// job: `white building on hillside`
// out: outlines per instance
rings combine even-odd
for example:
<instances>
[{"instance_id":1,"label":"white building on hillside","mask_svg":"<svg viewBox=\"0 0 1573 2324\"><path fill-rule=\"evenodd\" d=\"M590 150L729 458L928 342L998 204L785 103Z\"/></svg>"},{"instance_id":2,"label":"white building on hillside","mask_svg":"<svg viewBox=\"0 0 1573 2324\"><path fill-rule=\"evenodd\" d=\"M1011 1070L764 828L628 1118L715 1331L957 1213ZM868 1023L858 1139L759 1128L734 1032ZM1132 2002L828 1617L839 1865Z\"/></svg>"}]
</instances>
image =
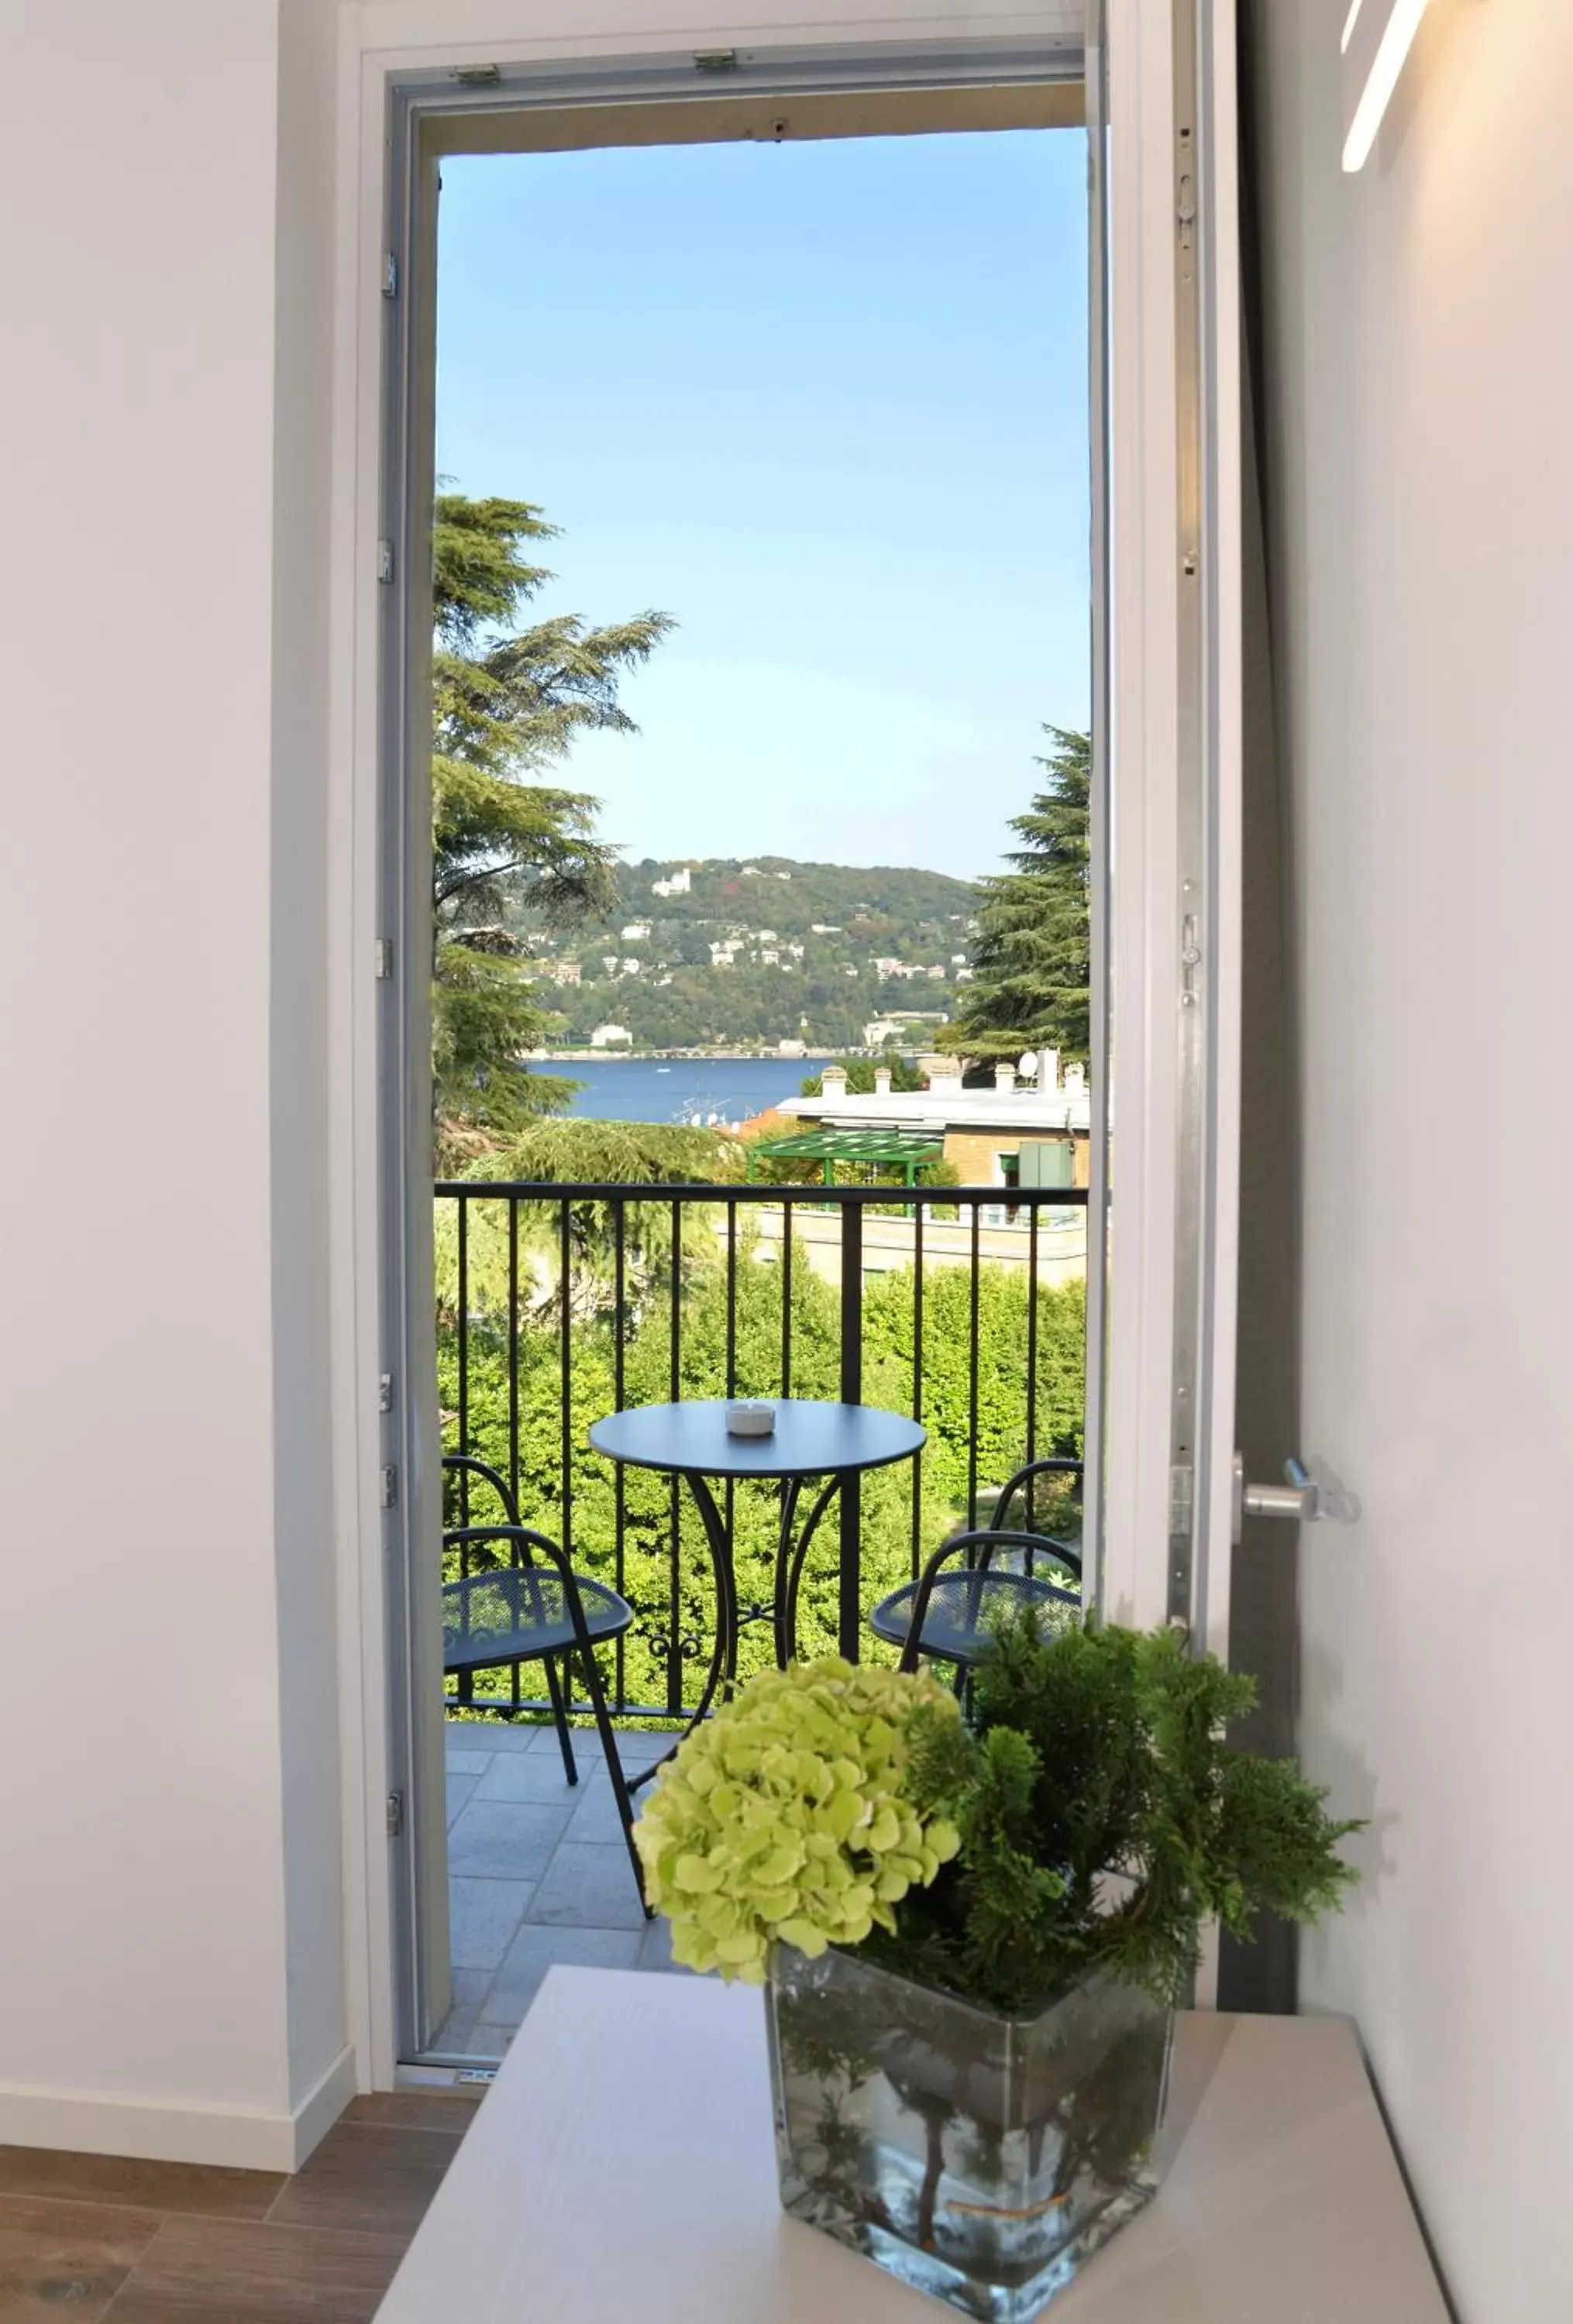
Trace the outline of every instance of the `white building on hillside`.
<instances>
[{"instance_id":1,"label":"white building on hillside","mask_svg":"<svg viewBox=\"0 0 1573 2324\"><path fill-rule=\"evenodd\" d=\"M900 1045L911 1039L914 1027L945 1022L947 1011L913 1010L896 1016L883 1016L865 1022L863 1028L863 1047L876 1051L889 1045Z\"/></svg>"}]
</instances>

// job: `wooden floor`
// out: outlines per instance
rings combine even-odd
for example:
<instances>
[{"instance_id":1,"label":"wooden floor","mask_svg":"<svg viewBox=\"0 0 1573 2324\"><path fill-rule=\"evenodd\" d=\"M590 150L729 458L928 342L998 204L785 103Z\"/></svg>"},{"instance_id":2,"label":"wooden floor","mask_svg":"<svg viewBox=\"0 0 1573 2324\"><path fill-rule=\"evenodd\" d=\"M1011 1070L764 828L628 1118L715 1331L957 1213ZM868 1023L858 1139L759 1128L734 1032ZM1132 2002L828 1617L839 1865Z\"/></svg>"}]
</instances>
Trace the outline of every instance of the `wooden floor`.
<instances>
[{"instance_id":1,"label":"wooden floor","mask_svg":"<svg viewBox=\"0 0 1573 2324\"><path fill-rule=\"evenodd\" d=\"M356 2099L295 2177L0 2146L0 2318L4 2324L41 2324L67 2317L79 2324L352 2324L370 2319L456 2150L479 2097L399 2093Z\"/></svg>"}]
</instances>

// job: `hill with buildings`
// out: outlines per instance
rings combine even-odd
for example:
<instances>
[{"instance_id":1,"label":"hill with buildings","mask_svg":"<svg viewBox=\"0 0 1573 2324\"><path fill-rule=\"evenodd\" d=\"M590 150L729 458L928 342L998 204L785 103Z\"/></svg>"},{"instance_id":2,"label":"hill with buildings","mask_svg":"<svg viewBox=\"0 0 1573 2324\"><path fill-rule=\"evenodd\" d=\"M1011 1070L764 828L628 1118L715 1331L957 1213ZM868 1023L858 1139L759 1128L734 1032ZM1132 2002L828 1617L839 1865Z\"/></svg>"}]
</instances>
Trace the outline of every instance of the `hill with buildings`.
<instances>
[{"instance_id":1,"label":"hill with buildings","mask_svg":"<svg viewBox=\"0 0 1573 2324\"><path fill-rule=\"evenodd\" d=\"M756 1047L800 1040L812 1048L878 1046L870 1027L911 1025L917 1038L949 1015L958 984L965 981L976 895L969 884L933 872L898 867L851 867L764 856L750 860L650 860L623 867L619 909L604 920L556 934L543 927L526 930L564 1022L558 1039L566 1046L620 1046L606 1030L619 1027L636 1048Z\"/></svg>"}]
</instances>

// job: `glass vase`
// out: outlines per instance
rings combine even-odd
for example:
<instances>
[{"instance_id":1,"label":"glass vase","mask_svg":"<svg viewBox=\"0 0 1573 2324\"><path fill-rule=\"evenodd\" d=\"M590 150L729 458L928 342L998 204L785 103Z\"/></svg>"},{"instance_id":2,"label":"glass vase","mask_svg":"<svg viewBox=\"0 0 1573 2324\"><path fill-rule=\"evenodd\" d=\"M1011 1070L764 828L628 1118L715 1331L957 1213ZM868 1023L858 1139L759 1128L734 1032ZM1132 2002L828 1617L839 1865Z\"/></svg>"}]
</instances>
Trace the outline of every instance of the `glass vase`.
<instances>
[{"instance_id":1,"label":"glass vase","mask_svg":"<svg viewBox=\"0 0 1573 2324\"><path fill-rule=\"evenodd\" d=\"M782 1945L773 1957L766 2002L780 2181L786 2210L872 2259L892 2274L987 2324L1020 2324L1039 2312L1157 2191L1152 2151L1163 2112L1172 2014L1140 1989L1100 1977L1073 1987L1034 2017L1004 2017L898 1977L854 1953L832 1950L816 1960Z\"/></svg>"}]
</instances>

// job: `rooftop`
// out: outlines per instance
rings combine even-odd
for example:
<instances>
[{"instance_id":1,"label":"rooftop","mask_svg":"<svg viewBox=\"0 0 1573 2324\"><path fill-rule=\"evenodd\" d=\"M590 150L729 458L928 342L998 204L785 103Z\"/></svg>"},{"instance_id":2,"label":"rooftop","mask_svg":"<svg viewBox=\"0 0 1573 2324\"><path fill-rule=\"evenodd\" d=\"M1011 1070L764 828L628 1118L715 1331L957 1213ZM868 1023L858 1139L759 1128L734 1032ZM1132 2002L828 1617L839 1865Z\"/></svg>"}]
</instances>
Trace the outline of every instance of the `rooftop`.
<instances>
[{"instance_id":1,"label":"rooftop","mask_svg":"<svg viewBox=\"0 0 1573 2324\"><path fill-rule=\"evenodd\" d=\"M826 1071L824 1094L779 1100L780 1113L828 1128L913 1133L973 1128L983 1130L1089 1131L1091 1116L1090 1094L1083 1067L1072 1064L1061 1076L1057 1051L1040 1051L1032 1079L999 1067L994 1087L965 1087L958 1070L931 1070L926 1089L911 1093L877 1087L874 1093L851 1093L833 1068Z\"/></svg>"}]
</instances>

